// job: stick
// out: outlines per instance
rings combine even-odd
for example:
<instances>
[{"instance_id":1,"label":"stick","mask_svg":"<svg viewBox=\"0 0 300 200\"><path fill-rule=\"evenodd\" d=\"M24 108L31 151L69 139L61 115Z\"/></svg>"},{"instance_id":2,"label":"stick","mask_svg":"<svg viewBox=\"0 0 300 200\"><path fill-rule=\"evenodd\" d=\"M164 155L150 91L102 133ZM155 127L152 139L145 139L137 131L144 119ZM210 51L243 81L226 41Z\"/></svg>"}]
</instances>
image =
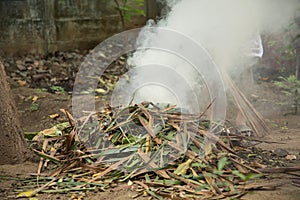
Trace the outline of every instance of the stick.
<instances>
[{"instance_id":1,"label":"stick","mask_svg":"<svg viewBox=\"0 0 300 200\"><path fill-rule=\"evenodd\" d=\"M245 96L233 82L232 80L227 73L224 73L224 75L225 79L229 86L230 90L239 109L245 119L248 119L248 122L250 126L254 131L257 135L262 136L266 135L270 133L270 131L265 122L261 114L257 111L256 110L250 102Z\"/></svg>"}]
</instances>

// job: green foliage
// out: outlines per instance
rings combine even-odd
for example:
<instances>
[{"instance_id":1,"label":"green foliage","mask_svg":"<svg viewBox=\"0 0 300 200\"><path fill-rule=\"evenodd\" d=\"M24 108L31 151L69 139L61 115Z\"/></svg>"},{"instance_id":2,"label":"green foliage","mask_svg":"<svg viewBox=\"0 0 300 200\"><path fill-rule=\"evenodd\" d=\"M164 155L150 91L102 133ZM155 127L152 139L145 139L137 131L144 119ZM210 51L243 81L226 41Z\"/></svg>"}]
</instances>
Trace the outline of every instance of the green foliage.
<instances>
[{"instance_id":1,"label":"green foliage","mask_svg":"<svg viewBox=\"0 0 300 200\"><path fill-rule=\"evenodd\" d=\"M288 39L287 38L282 41L278 42L280 41L273 40L268 42L268 47L273 50L271 50L273 58L272 65L275 67L279 68L279 70L280 74L285 75L287 74L290 68L296 60L296 56L297 56L296 52L296 48L294 43L292 42L287 42L290 40Z\"/></svg>"},{"instance_id":2,"label":"green foliage","mask_svg":"<svg viewBox=\"0 0 300 200\"><path fill-rule=\"evenodd\" d=\"M274 84L282 89L282 91L285 95L290 97L293 99L294 103L293 105L295 109L295 113L296 115L298 111L298 107L300 103L300 80L297 79L295 75L291 75L288 77L279 77L280 79L280 81L275 81Z\"/></svg>"},{"instance_id":3,"label":"green foliage","mask_svg":"<svg viewBox=\"0 0 300 200\"><path fill-rule=\"evenodd\" d=\"M218 162L218 169L219 171L223 170L224 166L228 163L227 160L227 159L228 158L225 157L221 158Z\"/></svg>"},{"instance_id":4,"label":"green foliage","mask_svg":"<svg viewBox=\"0 0 300 200\"><path fill-rule=\"evenodd\" d=\"M298 41L300 38L300 34L298 34L298 36L297 34L293 40L293 42L298 42Z\"/></svg>"},{"instance_id":5,"label":"green foliage","mask_svg":"<svg viewBox=\"0 0 300 200\"><path fill-rule=\"evenodd\" d=\"M288 96L292 96L296 93L294 92L300 93L300 80L296 80L298 79L294 76L296 75L291 75L288 77L278 77L282 80L280 81L275 81L274 84L285 90L283 92Z\"/></svg>"},{"instance_id":6,"label":"green foliage","mask_svg":"<svg viewBox=\"0 0 300 200\"><path fill-rule=\"evenodd\" d=\"M279 74L282 76L289 76L289 75L294 73L294 66L296 66L297 58L299 54L299 42L300 34L298 33L299 29L296 23L291 23L285 27L284 31L279 34L271 35L268 36L266 42L267 51L268 53L264 56L270 57L268 58L270 65L274 69L278 70Z\"/></svg>"},{"instance_id":7,"label":"green foliage","mask_svg":"<svg viewBox=\"0 0 300 200\"><path fill-rule=\"evenodd\" d=\"M135 16L140 15L145 16L144 9L143 10L144 4L144 0L114 0L115 6L115 7L118 11L120 16L123 28L125 28L125 21L130 21L134 15Z\"/></svg>"},{"instance_id":8,"label":"green foliage","mask_svg":"<svg viewBox=\"0 0 300 200\"><path fill-rule=\"evenodd\" d=\"M144 7L144 0L114 0L115 8L119 13L121 20L121 22L124 29L125 27L125 21L129 21L131 20L133 16L137 16L140 15L145 16ZM64 0L59 0L58 3L64 2ZM110 1L112 0L108 0L106 1Z\"/></svg>"},{"instance_id":9,"label":"green foliage","mask_svg":"<svg viewBox=\"0 0 300 200\"><path fill-rule=\"evenodd\" d=\"M59 93L63 93L64 95L65 91L64 88L60 86L52 86L49 88L55 92Z\"/></svg>"},{"instance_id":10,"label":"green foliage","mask_svg":"<svg viewBox=\"0 0 300 200\"><path fill-rule=\"evenodd\" d=\"M36 111L39 109L39 104L37 102L33 102L30 107L30 111L33 111L31 112Z\"/></svg>"},{"instance_id":11,"label":"green foliage","mask_svg":"<svg viewBox=\"0 0 300 200\"><path fill-rule=\"evenodd\" d=\"M131 0L131 4L129 4L127 0L119 0L119 2L121 2L117 8L119 11L120 9L123 15L125 20L129 21L135 15L145 15L144 10L140 9L137 8L145 6L144 5L144 0Z\"/></svg>"},{"instance_id":12,"label":"green foliage","mask_svg":"<svg viewBox=\"0 0 300 200\"><path fill-rule=\"evenodd\" d=\"M225 165L229 164L230 163L227 158L228 157L223 157L218 161L217 165L217 169L215 169L214 168L213 173L216 174L220 175L224 173L223 168L224 170Z\"/></svg>"},{"instance_id":13,"label":"green foliage","mask_svg":"<svg viewBox=\"0 0 300 200\"><path fill-rule=\"evenodd\" d=\"M37 132L24 132L25 139L29 141L31 141L34 137L35 136L39 133Z\"/></svg>"},{"instance_id":14,"label":"green foliage","mask_svg":"<svg viewBox=\"0 0 300 200\"><path fill-rule=\"evenodd\" d=\"M47 89L45 88L38 88L34 90L36 91L35 92L39 94L44 93L42 92L47 92Z\"/></svg>"},{"instance_id":15,"label":"green foliage","mask_svg":"<svg viewBox=\"0 0 300 200\"><path fill-rule=\"evenodd\" d=\"M262 174L244 174L237 170L233 170L232 173L233 174L239 177L240 178L245 181L248 181L252 179L259 178L263 176Z\"/></svg>"}]
</instances>

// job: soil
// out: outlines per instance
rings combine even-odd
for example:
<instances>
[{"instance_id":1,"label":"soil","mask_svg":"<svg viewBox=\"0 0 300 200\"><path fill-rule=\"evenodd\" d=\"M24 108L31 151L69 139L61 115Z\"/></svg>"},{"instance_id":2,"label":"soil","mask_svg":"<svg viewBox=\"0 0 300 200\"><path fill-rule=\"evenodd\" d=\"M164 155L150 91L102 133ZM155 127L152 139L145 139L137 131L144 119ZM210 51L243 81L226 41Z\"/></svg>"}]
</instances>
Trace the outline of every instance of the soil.
<instances>
[{"instance_id":1,"label":"soil","mask_svg":"<svg viewBox=\"0 0 300 200\"><path fill-rule=\"evenodd\" d=\"M265 118L271 130L271 134L266 136L265 139L273 141L282 142L282 144L270 143L272 144L259 144L260 147L267 150L274 150L279 149L286 150L288 154L296 156L296 160L286 160L286 166L300 166L300 115L293 115L289 114L291 111L289 99L280 93L279 89L269 82L261 82L256 84L253 90L249 91L248 97ZM65 109L71 112L71 95L67 92L61 93L50 93L39 88L32 88L21 86L12 81L12 88L16 103L21 116L22 125L24 132L34 132L43 130L51 127L56 124L67 120L59 109ZM0 193L1 199L15 199L17 192L13 191L21 184L13 178L25 178L36 172L38 167L38 159L34 159L23 164L13 165L0 165ZM299 177L298 178L298 187L292 182L298 177L290 174L273 174L271 176L282 183L283 185L277 188L273 188L269 191L254 191L241 198L252 200L276 199L281 200L296 200L300 199ZM121 185L103 192L89 192L85 194L41 194L36 198L41 199L89 199L131 199L136 194L128 185ZM59 114L59 117L52 119L50 116L54 114ZM149 197L139 197L136 199L149 199Z\"/></svg>"}]
</instances>

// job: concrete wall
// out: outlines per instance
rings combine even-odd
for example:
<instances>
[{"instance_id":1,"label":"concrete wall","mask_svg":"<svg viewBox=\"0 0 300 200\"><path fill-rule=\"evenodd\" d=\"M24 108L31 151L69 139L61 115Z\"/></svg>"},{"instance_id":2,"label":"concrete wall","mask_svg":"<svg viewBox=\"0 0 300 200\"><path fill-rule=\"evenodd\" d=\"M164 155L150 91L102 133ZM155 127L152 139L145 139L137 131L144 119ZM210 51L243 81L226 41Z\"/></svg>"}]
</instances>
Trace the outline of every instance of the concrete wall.
<instances>
[{"instance_id":1,"label":"concrete wall","mask_svg":"<svg viewBox=\"0 0 300 200\"><path fill-rule=\"evenodd\" d=\"M113 1L105 0L0 0L0 55L8 55L30 53L42 53L53 52L57 50L84 49L93 47L101 41L114 33L121 31L119 16L117 12L114 8Z\"/></svg>"}]
</instances>

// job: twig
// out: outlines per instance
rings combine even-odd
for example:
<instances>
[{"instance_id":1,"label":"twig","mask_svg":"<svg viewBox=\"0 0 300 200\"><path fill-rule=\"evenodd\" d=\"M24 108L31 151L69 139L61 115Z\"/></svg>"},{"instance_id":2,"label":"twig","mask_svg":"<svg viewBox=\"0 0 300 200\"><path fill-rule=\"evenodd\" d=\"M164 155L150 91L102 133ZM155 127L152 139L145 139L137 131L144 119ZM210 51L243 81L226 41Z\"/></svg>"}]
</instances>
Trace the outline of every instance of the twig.
<instances>
[{"instance_id":1,"label":"twig","mask_svg":"<svg viewBox=\"0 0 300 200\"><path fill-rule=\"evenodd\" d=\"M300 171L300 167L280 167L276 168L267 168L259 169L257 170L263 173L282 173L293 172Z\"/></svg>"}]
</instances>

